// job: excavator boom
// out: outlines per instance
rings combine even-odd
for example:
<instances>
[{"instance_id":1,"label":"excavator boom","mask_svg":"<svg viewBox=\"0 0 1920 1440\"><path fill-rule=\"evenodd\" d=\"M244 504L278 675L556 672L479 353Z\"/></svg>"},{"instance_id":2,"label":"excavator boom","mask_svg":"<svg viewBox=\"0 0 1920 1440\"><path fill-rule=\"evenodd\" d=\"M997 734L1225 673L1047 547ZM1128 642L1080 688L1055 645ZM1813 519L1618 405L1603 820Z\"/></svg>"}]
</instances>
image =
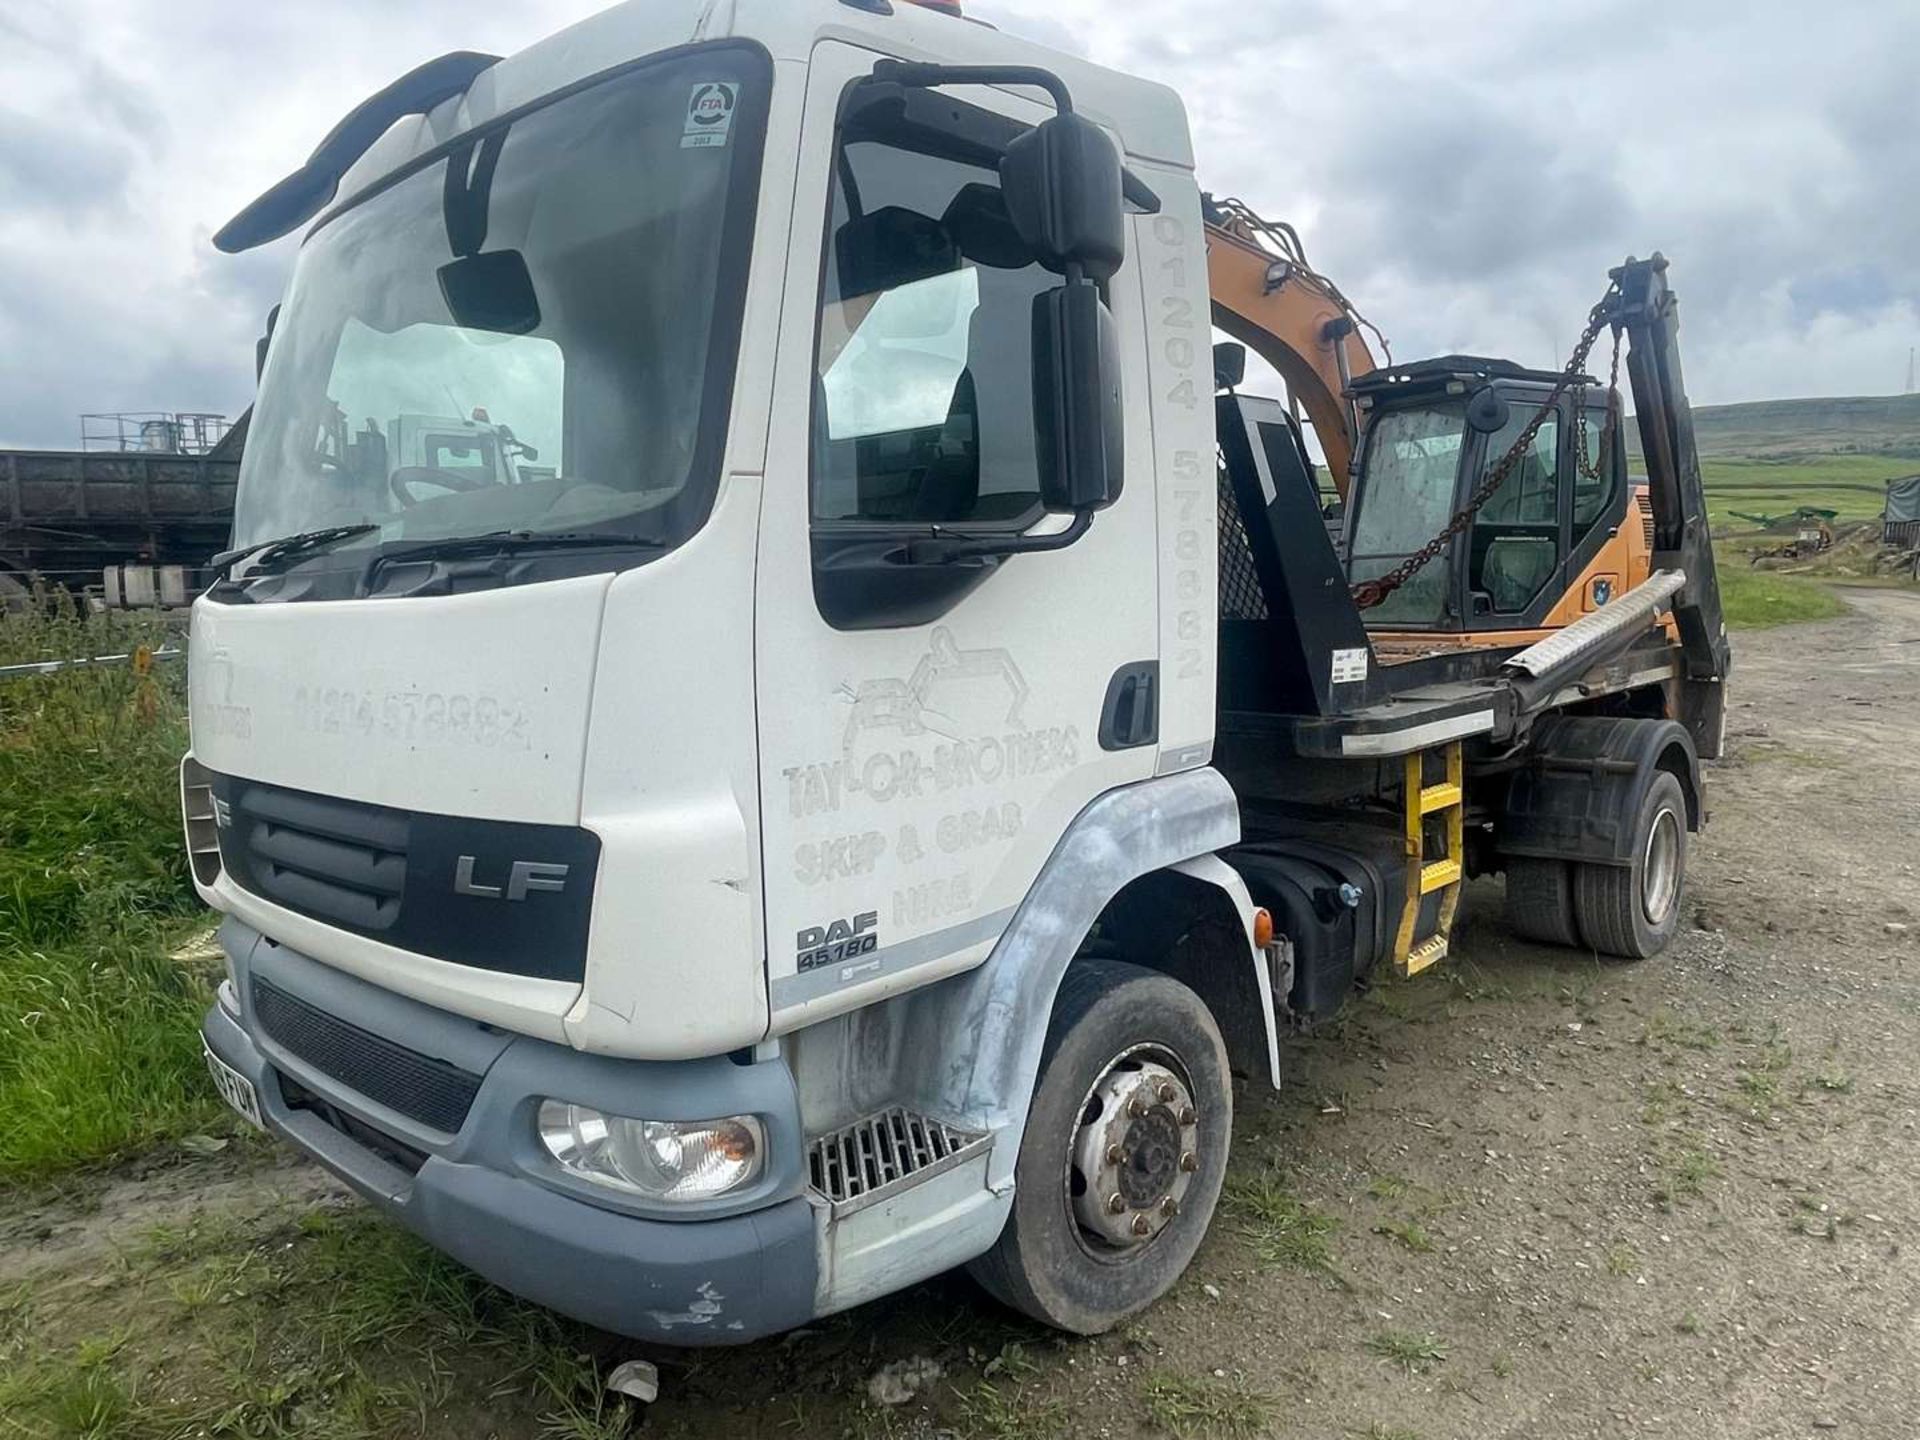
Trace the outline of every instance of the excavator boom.
<instances>
[{"instance_id":1,"label":"excavator boom","mask_svg":"<svg viewBox=\"0 0 1920 1440\"><path fill-rule=\"evenodd\" d=\"M1358 433L1356 413L1344 392L1352 380L1375 369L1377 364L1359 329L1351 308L1337 290L1298 259L1281 255L1261 243L1245 209L1227 201L1225 207L1209 206L1206 231L1213 323L1277 370L1314 430L1337 492L1345 501Z\"/></svg>"}]
</instances>

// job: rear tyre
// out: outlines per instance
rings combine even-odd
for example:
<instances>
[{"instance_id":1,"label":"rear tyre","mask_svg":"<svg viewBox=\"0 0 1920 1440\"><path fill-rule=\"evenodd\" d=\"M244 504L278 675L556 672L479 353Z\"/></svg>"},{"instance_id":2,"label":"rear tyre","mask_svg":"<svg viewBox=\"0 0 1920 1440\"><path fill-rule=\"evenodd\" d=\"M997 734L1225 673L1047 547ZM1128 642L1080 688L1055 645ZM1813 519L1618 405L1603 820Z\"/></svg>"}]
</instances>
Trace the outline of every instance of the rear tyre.
<instances>
[{"instance_id":1,"label":"rear tyre","mask_svg":"<svg viewBox=\"0 0 1920 1440\"><path fill-rule=\"evenodd\" d=\"M1523 938L1542 943L1573 947L1581 945L1575 917L1572 866L1562 858L1512 857L1506 861L1506 915L1510 929Z\"/></svg>"},{"instance_id":2,"label":"rear tyre","mask_svg":"<svg viewBox=\"0 0 1920 1440\"><path fill-rule=\"evenodd\" d=\"M1588 944L1602 953L1626 959L1645 959L1666 948L1677 928L1683 901L1688 840L1686 800L1680 781L1665 770L1655 775L1636 817L1630 865L1602 865L1584 862L1575 866L1574 896L1579 928Z\"/></svg>"},{"instance_id":3,"label":"rear tyre","mask_svg":"<svg viewBox=\"0 0 1920 1440\"><path fill-rule=\"evenodd\" d=\"M1069 969L1056 1000L1016 1166L1013 1210L997 1243L968 1267L984 1288L1011 1307L1055 1328L1081 1334L1104 1332L1167 1292L1185 1270L1210 1223L1225 1173L1230 1142L1232 1097L1225 1046L1209 1010L1190 988L1152 970L1107 960L1080 960Z\"/></svg>"}]
</instances>

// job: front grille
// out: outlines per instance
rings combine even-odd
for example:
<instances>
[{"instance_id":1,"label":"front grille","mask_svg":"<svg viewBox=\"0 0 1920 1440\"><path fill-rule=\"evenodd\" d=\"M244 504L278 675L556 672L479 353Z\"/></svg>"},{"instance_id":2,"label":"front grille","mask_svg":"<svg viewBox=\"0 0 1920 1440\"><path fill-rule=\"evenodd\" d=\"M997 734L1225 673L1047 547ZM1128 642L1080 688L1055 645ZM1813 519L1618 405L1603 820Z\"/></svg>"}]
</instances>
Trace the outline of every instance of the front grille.
<instances>
[{"instance_id":1,"label":"front grille","mask_svg":"<svg viewBox=\"0 0 1920 1440\"><path fill-rule=\"evenodd\" d=\"M833 1204L836 1214L857 1210L888 1196L915 1180L928 1179L985 1148L988 1137L895 1107L814 1140L809 1151L811 1186Z\"/></svg>"},{"instance_id":2,"label":"front grille","mask_svg":"<svg viewBox=\"0 0 1920 1440\"><path fill-rule=\"evenodd\" d=\"M425 1056L334 1017L257 976L250 983L254 1017L265 1034L290 1053L353 1091L418 1123L447 1134L458 1133L479 1088L482 1078L443 1061Z\"/></svg>"},{"instance_id":3,"label":"front grille","mask_svg":"<svg viewBox=\"0 0 1920 1440\"><path fill-rule=\"evenodd\" d=\"M245 788L237 801L252 873L262 893L292 908L365 931L385 931L398 917L407 874L408 818L404 813L343 800L253 784Z\"/></svg>"},{"instance_id":4,"label":"front grille","mask_svg":"<svg viewBox=\"0 0 1920 1440\"><path fill-rule=\"evenodd\" d=\"M404 810L209 772L210 806L217 828L219 859L233 885L285 908L402 950L458 964L518 975L578 983L583 977L600 839L582 827L502 821ZM540 878L538 885L522 885L528 873Z\"/></svg>"}]
</instances>

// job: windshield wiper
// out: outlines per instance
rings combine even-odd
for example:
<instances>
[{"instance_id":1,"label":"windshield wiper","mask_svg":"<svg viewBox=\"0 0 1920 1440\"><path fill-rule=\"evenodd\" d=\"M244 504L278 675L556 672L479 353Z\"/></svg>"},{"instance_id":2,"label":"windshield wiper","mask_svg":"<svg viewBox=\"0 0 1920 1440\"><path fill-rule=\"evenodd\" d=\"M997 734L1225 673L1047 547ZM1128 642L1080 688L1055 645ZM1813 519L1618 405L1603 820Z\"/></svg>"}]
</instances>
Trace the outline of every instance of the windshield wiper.
<instances>
[{"instance_id":1,"label":"windshield wiper","mask_svg":"<svg viewBox=\"0 0 1920 1440\"><path fill-rule=\"evenodd\" d=\"M275 538L216 554L208 564L222 580L228 578L232 565L252 556L255 560L255 568L321 548L337 542L380 529L378 524L364 522L326 527Z\"/></svg>"},{"instance_id":2,"label":"windshield wiper","mask_svg":"<svg viewBox=\"0 0 1920 1440\"><path fill-rule=\"evenodd\" d=\"M525 550L556 548L602 548L635 547L651 549L666 549L665 542L655 536L627 533L504 531L431 539L380 550L370 557L362 576L361 592L369 591L382 570L390 564L425 559L435 559L477 555L490 556Z\"/></svg>"}]
</instances>

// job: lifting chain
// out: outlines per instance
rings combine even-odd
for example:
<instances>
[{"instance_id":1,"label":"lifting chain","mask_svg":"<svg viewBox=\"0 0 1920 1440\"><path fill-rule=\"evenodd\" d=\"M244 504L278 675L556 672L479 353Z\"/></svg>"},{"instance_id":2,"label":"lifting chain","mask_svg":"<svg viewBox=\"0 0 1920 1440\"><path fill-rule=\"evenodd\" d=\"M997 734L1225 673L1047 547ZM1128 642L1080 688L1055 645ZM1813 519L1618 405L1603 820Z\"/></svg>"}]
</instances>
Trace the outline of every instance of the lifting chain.
<instances>
[{"instance_id":1,"label":"lifting chain","mask_svg":"<svg viewBox=\"0 0 1920 1440\"><path fill-rule=\"evenodd\" d=\"M1388 573L1352 586L1351 592L1355 605L1363 611L1378 606L1447 548L1455 537L1469 528L1478 512L1504 484L1563 395L1571 391L1584 391L1583 380L1587 359L1601 329L1608 324L1613 310L1609 303L1618 287L1610 284L1607 294L1591 309L1589 319L1567 363L1547 397L1500 459L1490 467L1465 504L1439 533ZM1614 375L1617 380L1620 332L1615 328ZM1584 418L1580 419L1580 444L1584 448ZM1585 464L1583 452L1576 464Z\"/></svg>"}]
</instances>

